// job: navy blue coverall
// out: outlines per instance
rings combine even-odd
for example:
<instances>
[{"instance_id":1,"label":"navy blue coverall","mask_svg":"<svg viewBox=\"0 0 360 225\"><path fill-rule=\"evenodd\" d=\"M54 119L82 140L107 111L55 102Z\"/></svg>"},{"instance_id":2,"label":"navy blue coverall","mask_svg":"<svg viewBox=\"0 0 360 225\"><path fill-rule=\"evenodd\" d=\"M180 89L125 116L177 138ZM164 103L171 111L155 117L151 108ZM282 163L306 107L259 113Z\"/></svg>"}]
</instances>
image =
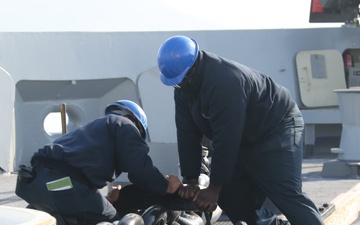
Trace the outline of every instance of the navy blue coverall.
<instances>
[{"instance_id":1,"label":"navy blue coverall","mask_svg":"<svg viewBox=\"0 0 360 225\"><path fill-rule=\"evenodd\" d=\"M285 215L292 225L319 225L323 223L317 208L302 190L301 172L302 156L302 138L304 126L302 115L287 89L274 82L269 76L233 61L220 57L208 52L199 51L199 61L189 87L174 90L175 107L178 147L181 169L181 175L189 179L199 177L202 153L201 142L203 135L212 140L212 151L210 183L221 187L218 204L226 213L232 222L245 221L248 225L259 224L275 224L274 216L262 207L267 196Z\"/></svg>"},{"instance_id":2,"label":"navy blue coverall","mask_svg":"<svg viewBox=\"0 0 360 225\"><path fill-rule=\"evenodd\" d=\"M104 221L113 221L121 219L112 204L98 191L114 179L114 173L117 177L123 172L127 172L129 180L140 188L144 188L146 192L162 196L166 194L168 182L165 178L153 164L148 154L149 148L145 141L141 138L139 131L129 119L121 116L111 114L95 120L84 126L66 134L56 140L50 145L45 146L37 151L32 158L31 163L36 173L35 178L29 183L18 181L15 193L37 209L66 216L75 216L90 224L94 224ZM70 176L73 187L69 189L58 191L51 191L47 189L46 183L62 178Z\"/></svg>"}]
</instances>

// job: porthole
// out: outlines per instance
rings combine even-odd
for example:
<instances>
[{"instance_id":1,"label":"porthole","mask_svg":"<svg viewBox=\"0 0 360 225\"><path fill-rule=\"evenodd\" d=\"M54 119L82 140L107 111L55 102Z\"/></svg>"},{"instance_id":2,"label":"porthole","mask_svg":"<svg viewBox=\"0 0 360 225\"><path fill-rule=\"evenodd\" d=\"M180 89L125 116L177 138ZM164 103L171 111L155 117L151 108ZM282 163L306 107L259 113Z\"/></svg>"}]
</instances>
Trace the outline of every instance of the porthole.
<instances>
[{"instance_id":1,"label":"porthole","mask_svg":"<svg viewBox=\"0 0 360 225\"><path fill-rule=\"evenodd\" d=\"M61 117L61 113L59 112L50 112L45 118L43 124L44 129L47 134L52 137L54 136L58 136L63 134L63 129ZM66 122L66 127L68 124L69 119L67 113L65 114Z\"/></svg>"}]
</instances>

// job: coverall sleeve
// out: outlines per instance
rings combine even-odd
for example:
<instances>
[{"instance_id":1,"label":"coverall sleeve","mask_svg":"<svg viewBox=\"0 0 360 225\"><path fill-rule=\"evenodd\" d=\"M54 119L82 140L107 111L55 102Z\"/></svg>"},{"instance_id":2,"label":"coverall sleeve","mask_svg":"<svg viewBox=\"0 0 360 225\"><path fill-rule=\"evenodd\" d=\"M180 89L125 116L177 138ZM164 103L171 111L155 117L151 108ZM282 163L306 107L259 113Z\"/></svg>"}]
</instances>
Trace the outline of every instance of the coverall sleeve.
<instances>
[{"instance_id":1,"label":"coverall sleeve","mask_svg":"<svg viewBox=\"0 0 360 225\"><path fill-rule=\"evenodd\" d=\"M181 175L185 177L198 177L200 174L201 167L202 149L201 144L202 138L202 134L201 130L197 127L192 118L191 112L189 106L183 103L180 92L176 90L174 95L175 101L175 118L177 130L178 151L181 171Z\"/></svg>"},{"instance_id":2,"label":"coverall sleeve","mask_svg":"<svg viewBox=\"0 0 360 225\"><path fill-rule=\"evenodd\" d=\"M115 148L116 156L116 162L120 170L128 173L128 177L131 182L136 185L140 188L158 195L162 195L166 194L168 183L163 174L153 164L152 160L148 154L149 148L145 141L141 137L137 129L131 124L123 124L116 126L115 131L116 144Z\"/></svg>"}]
</instances>

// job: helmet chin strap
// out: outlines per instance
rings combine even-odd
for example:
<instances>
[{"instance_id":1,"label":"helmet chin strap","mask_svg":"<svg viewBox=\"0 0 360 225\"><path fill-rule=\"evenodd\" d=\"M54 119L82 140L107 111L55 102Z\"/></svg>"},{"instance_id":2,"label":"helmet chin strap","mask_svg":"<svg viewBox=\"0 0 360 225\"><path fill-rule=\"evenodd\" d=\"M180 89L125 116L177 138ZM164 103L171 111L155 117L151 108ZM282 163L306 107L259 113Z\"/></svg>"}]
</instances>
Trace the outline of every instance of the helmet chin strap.
<instances>
[{"instance_id":1,"label":"helmet chin strap","mask_svg":"<svg viewBox=\"0 0 360 225\"><path fill-rule=\"evenodd\" d=\"M118 108L112 110L110 110L110 113L122 116L127 118L132 121L137 128L140 132L142 135L145 132L140 122L132 113L127 110Z\"/></svg>"},{"instance_id":2,"label":"helmet chin strap","mask_svg":"<svg viewBox=\"0 0 360 225\"><path fill-rule=\"evenodd\" d=\"M140 122L140 121L137 120L134 116L130 115L125 115L127 116L123 116L125 117L132 121L139 131L141 135L141 137L144 133L145 132Z\"/></svg>"}]
</instances>

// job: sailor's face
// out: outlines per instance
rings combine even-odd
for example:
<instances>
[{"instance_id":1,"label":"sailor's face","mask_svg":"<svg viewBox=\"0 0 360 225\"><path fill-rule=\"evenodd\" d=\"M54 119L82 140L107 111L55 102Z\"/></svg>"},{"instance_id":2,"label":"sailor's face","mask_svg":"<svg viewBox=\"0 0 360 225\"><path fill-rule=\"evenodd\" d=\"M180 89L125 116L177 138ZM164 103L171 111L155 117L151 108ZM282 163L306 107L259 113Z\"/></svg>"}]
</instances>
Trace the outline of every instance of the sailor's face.
<instances>
[{"instance_id":1,"label":"sailor's face","mask_svg":"<svg viewBox=\"0 0 360 225\"><path fill-rule=\"evenodd\" d=\"M185 89L189 87L192 81L192 79L194 76L196 69L197 65L195 63L194 65L187 73L184 77L182 81L179 84L173 85L174 88L179 89Z\"/></svg>"},{"instance_id":2,"label":"sailor's face","mask_svg":"<svg viewBox=\"0 0 360 225\"><path fill-rule=\"evenodd\" d=\"M186 74L182 81L178 84L174 85L173 87L177 89L184 89L188 87L191 83L191 77L188 76L188 74Z\"/></svg>"}]
</instances>

